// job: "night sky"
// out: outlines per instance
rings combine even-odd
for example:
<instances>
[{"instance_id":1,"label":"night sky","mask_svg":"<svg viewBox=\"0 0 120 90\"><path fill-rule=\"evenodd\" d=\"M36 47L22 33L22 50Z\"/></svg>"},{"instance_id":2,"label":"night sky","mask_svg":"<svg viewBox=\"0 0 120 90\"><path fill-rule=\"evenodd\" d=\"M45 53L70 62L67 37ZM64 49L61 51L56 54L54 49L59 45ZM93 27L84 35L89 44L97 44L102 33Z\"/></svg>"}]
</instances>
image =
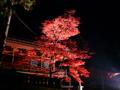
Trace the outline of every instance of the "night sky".
<instances>
[{"instance_id":1,"label":"night sky","mask_svg":"<svg viewBox=\"0 0 120 90\"><path fill-rule=\"evenodd\" d=\"M88 61L90 67L96 67L99 69L109 71L120 71L120 60L119 62L120 56L120 44L119 35L118 30L119 32L118 24L119 20L118 19L118 6L113 2L109 2L102 0L95 0L97 1L89 0L90 1L84 0L37 0L37 5L35 6L33 11L29 12L25 11L21 6L17 6L16 11L17 15L36 33L35 35L32 33L17 19L15 15L12 18L11 26L9 32L9 37L11 37L28 40L34 40L34 37L37 36L41 35L40 30L41 22L42 22L47 19L52 19L58 16L63 14L65 10L70 9L75 9L76 11L76 16L80 17L81 21L80 28L81 33L81 37L79 38L83 38L88 44L88 47L92 50L96 52L96 53L91 60L92 61Z\"/></svg>"}]
</instances>

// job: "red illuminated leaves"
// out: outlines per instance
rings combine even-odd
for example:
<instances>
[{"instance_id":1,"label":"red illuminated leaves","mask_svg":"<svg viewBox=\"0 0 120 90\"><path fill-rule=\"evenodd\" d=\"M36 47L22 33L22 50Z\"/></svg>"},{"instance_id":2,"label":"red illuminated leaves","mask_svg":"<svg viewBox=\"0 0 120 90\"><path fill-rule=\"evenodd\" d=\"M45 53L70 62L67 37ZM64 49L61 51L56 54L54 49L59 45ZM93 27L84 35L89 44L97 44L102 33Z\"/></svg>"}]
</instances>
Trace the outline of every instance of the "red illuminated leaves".
<instances>
[{"instance_id":1,"label":"red illuminated leaves","mask_svg":"<svg viewBox=\"0 0 120 90\"><path fill-rule=\"evenodd\" d=\"M46 35L41 37L41 41L39 43L40 49L44 57L44 60L46 60L46 58L50 58L48 59L54 61L54 64L57 61L62 61L62 64L61 62L60 66L69 67L69 71L70 75L74 78L80 83L81 81L80 76L85 76L85 77L89 76L89 72L84 68L80 67L82 66L86 63L85 62L81 60L85 59L89 59L91 57L87 54L89 53L84 51L86 50L79 51L77 48L77 44L76 42L72 40L67 40L70 38L68 37L74 36L80 33L78 29L78 25L80 24L79 19L74 17L73 16L75 12L74 10L70 10L72 11L67 11L64 16L60 16L52 20L46 20L43 24L43 29L42 33ZM67 62L64 62L65 61Z\"/></svg>"},{"instance_id":2,"label":"red illuminated leaves","mask_svg":"<svg viewBox=\"0 0 120 90\"><path fill-rule=\"evenodd\" d=\"M69 70L70 74L74 79L80 83L82 82L82 79L81 81L80 76L77 70L73 68L70 68Z\"/></svg>"},{"instance_id":3,"label":"red illuminated leaves","mask_svg":"<svg viewBox=\"0 0 120 90\"><path fill-rule=\"evenodd\" d=\"M80 79L80 76L89 77L89 73L90 74L87 70L88 69L86 69L82 66L85 65L85 62L81 60L70 60L69 62L69 60L66 62L61 64L60 66L67 67L69 67L69 73L74 79L80 83L83 81Z\"/></svg>"},{"instance_id":4,"label":"red illuminated leaves","mask_svg":"<svg viewBox=\"0 0 120 90\"><path fill-rule=\"evenodd\" d=\"M29 57L33 57L37 55L36 54L35 50L28 50L27 53L28 58Z\"/></svg>"},{"instance_id":5,"label":"red illuminated leaves","mask_svg":"<svg viewBox=\"0 0 120 90\"><path fill-rule=\"evenodd\" d=\"M78 29L79 22L79 18L77 18L73 17L70 13L67 14L70 14L66 17L64 16L60 16L50 21L51 20L46 20L43 24L43 29L42 27L43 31L42 32L48 37L53 40L65 40L72 36L74 36L80 33Z\"/></svg>"},{"instance_id":6,"label":"red illuminated leaves","mask_svg":"<svg viewBox=\"0 0 120 90\"><path fill-rule=\"evenodd\" d=\"M85 77L89 77L90 72L86 69L84 68L86 67L81 66L79 67L77 67L77 69L80 75Z\"/></svg>"},{"instance_id":7,"label":"red illuminated leaves","mask_svg":"<svg viewBox=\"0 0 120 90\"><path fill-rule=\"evenodd\" d=\"M78 29L79 21L79 19L72 16L74 13L74 9L73 11L67 12L64 16L60 16L52 20L46 20L43 24L43 29L42 33L45 34L41 36L36 43L38 47L41 54L40 56L35 58L36 55L35 50L29 50L26 58L29 59L34 59L39 61L46 62L51 66L55 64L57 61L61 62L60 65L61 66L68 68L69 66L69 73L74 79L80 83L82 82L81 78L80 78L81 76L88 77L90 73L85 68L83 65L85 65L84 59L90 59L91 57L92 56L88 55L89 50L78 50L77 42L69 39L69 37L74 36L80 33ZM69 78L66 77L65 79L68 81L69 81Z\"/></svg>"},{"instance_id":8,"label":"red illuminated leaves","mask_svg":"<svg viewBox=\"0 0 120 90\"><path fill-rule=\"evenodd\" d=\"M55 64L55 62L59 61L61 62L60 66L68 68L66 67L69 67L69 73L74 79L80 83L83 81L80 78L80 76L88 77L89 75L89 71L88 73L87 69L86 69L82 66L86 64L85 63L83 60L85 59L89 59L92 57L89 55L88 54L89 51L87 49L85 50L78 50L77 45L77 43L75 41L71 40L57 41L53 41L45 36L41 36L43 37L36 43L39 45L39 48L42 54L41 56L41 60L44 61L48 61L48 63L52 65L53 64Z\"/></svg>"},{"instance_id":9,"label":"red illuminated leaves","mask_svg":"<svg viewBox=\"0 0 120 90\"><path fill-rule=\"evenodd\" d=\"M66 62L61 64L60 66L68 67L66 66L73 67L77 67L81 65L84 65L86 63L84 61L78 60L69 60Z\"/></svg>"},{"instance_id":10,"label":"red illuminated leaves","mask_svg":"<svg viewBox=\"0 0 120 90\"><path fill-rule=\"evenodd\" d=\"M66 82L70 82L71 80L72 79L68 77L64 77L63 80Z\"/></svg>"}]
</instances>

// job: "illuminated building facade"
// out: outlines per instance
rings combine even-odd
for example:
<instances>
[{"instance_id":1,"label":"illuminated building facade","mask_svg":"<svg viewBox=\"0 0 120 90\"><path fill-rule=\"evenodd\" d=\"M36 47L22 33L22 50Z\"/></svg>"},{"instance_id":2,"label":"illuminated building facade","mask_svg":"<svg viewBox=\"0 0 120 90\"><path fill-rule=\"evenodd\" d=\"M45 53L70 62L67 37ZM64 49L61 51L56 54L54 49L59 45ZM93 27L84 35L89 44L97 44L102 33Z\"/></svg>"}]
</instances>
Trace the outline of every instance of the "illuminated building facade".
<instances>
[{"instance_id":1,"label":"illuminated building facade","mask_svg":"<svg viewBox=\"0 0 120 90\"><path fill-rule=\"evenodd\" d=\"M3 51L3 68L11 69L13 68L17 70L18 72L23 73L30 74L43 75L49 77L49 71L50 73L49 68L50 68L48 63L46 62L42 62L38 60L35 59L38 57L38 59L41 54L36 44L34 43L36 42L30 42L16 39L10 38L8 38L6 42L6 44ZM26 59L25 57L30 54L27 53L32 50L35 50L36 51L35 58L30 58ZM64 74L65 73L61 71L63 70L60 71L53 74L53 77L60 77L62 78ZM54 69L56 69L56 67L51 67Z\"/></svg>"}]
</instances>

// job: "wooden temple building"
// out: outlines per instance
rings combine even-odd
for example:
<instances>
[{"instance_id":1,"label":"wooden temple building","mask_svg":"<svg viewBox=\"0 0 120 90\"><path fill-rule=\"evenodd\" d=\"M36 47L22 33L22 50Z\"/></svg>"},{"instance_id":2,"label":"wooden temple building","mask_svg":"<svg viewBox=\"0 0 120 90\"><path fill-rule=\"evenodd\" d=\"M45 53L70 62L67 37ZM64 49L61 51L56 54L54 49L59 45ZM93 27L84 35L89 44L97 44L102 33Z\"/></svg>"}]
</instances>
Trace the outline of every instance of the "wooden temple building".
<instances>
[{"instance_id":1,"label":"wooden temple building","mask_svg":"<svg viewBox=\"0 0 120 90\"><path fill-rule=\"evenodd\" d=\"M32 75L37 76L48 78L50 77L52 78L56 78L60 79L65 77L67 76L65 70L58 68L55 64L52 68L53 72L51 72L50 68L51 68L48 64L47 62L41 62L37 60L31 59L27 59L27 60L23 57L25 57L27 52L30 50L35 50L36 52L36 56L34 57L39 57L40 55L39 49L35 42L30 42L22 40L20 40L12 38L8 38L6 41L6 43L3 51L2 64L3 68L8 69L15 69L17 73L28 75ZM60 86L64 88L71 88L74 86L71 86L71 82L69 82L69 83L65 85L63 84ZM30 83L29 77L27 81L29 81ZM69 90L67 89L65 89L67 90ZM72 89L69 89L70 90Z\"/></svg>"}]
</instances>

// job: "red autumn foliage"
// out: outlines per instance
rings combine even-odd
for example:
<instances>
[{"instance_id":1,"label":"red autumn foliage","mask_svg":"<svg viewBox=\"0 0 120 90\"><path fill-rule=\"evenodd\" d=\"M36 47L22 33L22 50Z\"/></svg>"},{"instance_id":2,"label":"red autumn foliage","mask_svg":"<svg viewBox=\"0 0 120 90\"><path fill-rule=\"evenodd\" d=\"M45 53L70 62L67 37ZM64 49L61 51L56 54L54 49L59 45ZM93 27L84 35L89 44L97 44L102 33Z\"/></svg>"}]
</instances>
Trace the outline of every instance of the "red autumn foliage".
<instances>
[{"instance_id":1,"label":"red autumn foliage","mask_svg":"<svg viewBox=\"0 0 120 90\"><path fill-rule=\"evenodd\" d=\"M72 36L74 36L80 33L78 29L79 23L79 18L76 18L71 15L70 13L71 12L67 13L67 18L64 14L64 16L60 16L52 20L46 20L43 24L43 29L42 27L43 31L42 32L49 38L53 40L65 40Z\"/></svg>"},{"instance_id":2,"label":"red autumn foliage","mask_svg":"<svg viewBox=\"0 0 120 90\"><path fill-rule=\"evenodd\" d=\"M63 16L60 16L52 20L47 20L43 23L42 32L44 35L41 36L36 43L38 45L41 55L35 59L36 53L35 55L35 50L28 51L28 54L26 58L29 58L44 62L46 62L47 61L49 65L53 65L57 62L60 62L60 68L61 66L64 67L69 68L68 72L74 79L80 83L82 82L81 78L80 78L81 76L85 77L89 77L89 73L90 74L86 68L85 70L84 64L85 66L85 61L82 60L89 59L90 59L91 56L89 54L88 56L89 50L79 50L77 44L77 42L69 39L72 36L74 36L80 33L79 29L78 31L79 19L73 16L74 12L73 11L71 12L66 12L68 13ZM57 69L56 70L57 72Z\"/></svg>"}]
</instances>

